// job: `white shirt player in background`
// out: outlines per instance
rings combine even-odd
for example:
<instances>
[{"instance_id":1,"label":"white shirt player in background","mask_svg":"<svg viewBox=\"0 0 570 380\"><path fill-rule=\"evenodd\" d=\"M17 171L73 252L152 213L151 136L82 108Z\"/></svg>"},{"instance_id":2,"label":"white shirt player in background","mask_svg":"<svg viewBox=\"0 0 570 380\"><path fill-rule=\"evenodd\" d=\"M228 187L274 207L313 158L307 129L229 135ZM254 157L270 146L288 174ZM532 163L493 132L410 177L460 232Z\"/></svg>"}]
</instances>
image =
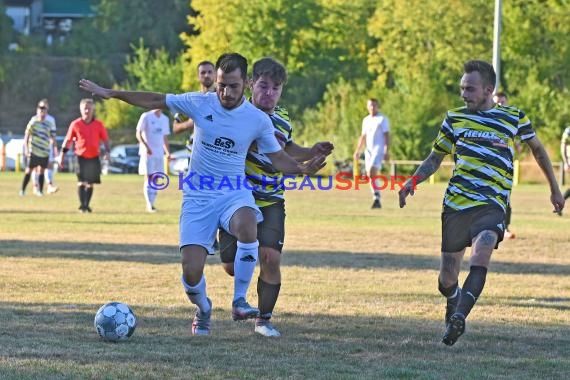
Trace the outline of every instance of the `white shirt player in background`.
<instances>
[{"instance_id":1,"label":"white shirt player in background","mask_svg":"<svg viewBox=\"0 0 570 380\"><path fill-rule=\"evenodd\" d=\"M222 227L238 239L234 273L236 284L231 314L242 315L246 318L255 318L260 311L250 306L245 299L258 258L257 224L262 220L262 215L255 203L250 186L244 186L245 158L252 143L256 142L260 152L266 153L277 170L290 174L314 174L325 165L325 156L320 155L304 163L299 163L282 150L274 134L274 128L269 116L245 100L244 93L247 83L247 60L237 52L220 55L216 63L216 93L205 94L198 92L176 95L153 92L127 91L104 88L86 79L80 79L79 88L105 99L116 98L133 105L149 109L166 108L187 115L194 120L195 137L188 177L183 180L184 192L180 218L180 250L182 258L182 284L188 298L197 308L191 331L193 335L209 335L212 303L207 293L204 269L208 253L213 255L213 245L218 227Z\"/></svg>"},{"instance_id":2,"label":"white shirt player in background","mask_svg":"<svg viewBox=\"0 0 570 380\"><path fill-rule=\"evenodd\" d=\"M147 212L153 213L157 211L154 205L157 195L157 190L149 186L149 176L155 173L164 171L164 158L170 159L168 136L170 134L169 123L169 118L164 115L161 109L155 109L141 114L136 129L136 136L139 143L139 155L140 157L138 170L140 175L144 175L143 192L145 199Z\"/></svg>"},{"instance_id":3,"label":"white shirt player in background","mask_svg":"<svg viewBox=\"0 0 570 380\"><path fill-rule=\"evenodd\" d=\"M48 165L45 171L46 178L48 183L47 188L47 193L52 194L58 191L58 187L54 183L54 176L57 171L57 167L55 164L55 159L58 155L58 150L56 145L50 145L50 152L48 160ZM40 193L39 188L38 175L36 171L32 171L32 179L34 187L34 194ZM47 114L44 120L51 124L52 130L54 137L56 133L56 123L55 119L51 114ZM44 98L39 101L39 104L43 104L47 107L49 113L49 105L48 100ZM38 115L33 115L30 120L29 123L36 121Z\"/></svg>"},{"instance_id":4,"label":"white shirt player in background","mask_svg":"<svg viewBox=\"0 0 570 380\"><path fill-rule=\"evenodd\" d=\"M355 152L353 158L357 163L360 158L361 150L364 145L365 165L366 173L370 181L370 186L373 196L373 201L372 208L381 208L380 179L373 180L371 179L380 174L383 160L389 160L389 149L390 139L389 132L390 128L388 118L378 111L378 99L370 98L367 102L367 107L369 114L362 120L362 132L358 140ZM354 174L359 176L359 173Z\"/></svg>"}]
</instances>

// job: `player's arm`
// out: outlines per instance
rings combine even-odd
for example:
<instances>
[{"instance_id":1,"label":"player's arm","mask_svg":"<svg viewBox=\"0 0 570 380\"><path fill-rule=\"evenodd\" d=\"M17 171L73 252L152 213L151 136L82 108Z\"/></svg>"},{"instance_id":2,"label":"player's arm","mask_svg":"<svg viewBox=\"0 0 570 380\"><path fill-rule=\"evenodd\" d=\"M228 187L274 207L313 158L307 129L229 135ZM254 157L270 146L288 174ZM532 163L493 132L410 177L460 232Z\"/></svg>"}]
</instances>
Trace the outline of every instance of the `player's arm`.
<instances>
[{"instance_id":1,"label":"player's arm","mask_svg":"<svg viewBox=\"0 0 570 380\"><path fill-rule=\"evenodd\" d=\"M306 161L318 155L322 155L327 156L331 154L335 146L329 141L315 143L312 147L303 147L292 141L284 147L285 152L296 159L297 161L302 162Z\"/></svg>"},{"instance_id":2,"label":"player's arm","mask_svg":"<svg viewBox=\"0 0 570 380\"><path fill-rule=\"evenodd\" d=\"M432 151L424 161L419 166L412 177L406 181L399 193L400 208L403 208L406 204L405 198L409 195L414 195L415 189L418 184L424 181L432 175L438 170L445 155L444 153Z\"/></svg>"},{"instance_id":3,"label":"player's arm","mask_svg":"<svg viewBox=\"0 0 570 380\"><path fill-rule=\"evenodd\" d=\"M96 95L104 99L114 98L130 104L148 109L166 109L166 94L162 93L137 91L132 91L116 90L102 87L91 81L86 79L81 79L79 82L79 87L84 90L91 93L94 97Z\"/></svg>"},{"instance_id":4,"label":"player's arm","mask_svg":"<svg viewBox=\"0 0 570 380\"><path fill-rule=\"evenodd\" d=\"M24 140L24 154L26 157L29 156L30 152L29 151L29 141L31 137L31 132L32 124L28 125L28 126L25 131Z\"/></svg>"},{"instance_id":5,"label":"player's arm","mask_svg":"<svg viewBox=\"0 0 570 380\"><path fill-rule=\"evenodd\" d=\"M170 159L170 149L169 144L168 137L169 136L165 135L163 137L163 144L164 154L166 155L167 159Z\"/></svg>"},{"instance_id":6,"label":"player's arm","mask_svg":"<svg viewBox=\"0 0 570 380\"><path fill-rule=\"evenodd\" d=\"M178 134L185 131L190 131L194 129L194 123L193 119L189 118L185 120L183 120L179 114L176 114L174 118L173 127L173 132L174 134Z\"/></svg>"},{"instance_id":7,"label":"player's arm","mask_svg":"<svg viewBox=\"0 0 570 380\"><path fill-rule=\"evenodd\" d=\"M59 154L56 159L58 166L63 167L63 162L64 162L63 158L65 154L69 150L69 146L72 140L72 138L70 134L71 133L71 129L70 129L67 134L62 143L61 148L59 152Z\"/></svg>"},{"instance_id":8,"label":"player's arm","mask_svg":"<svg viewBox=\"0 0 570 380\"><path fill-rule=\"evenodd\" d=\"M143 134L141 130L137 128L136 133L136 137L138 142L146 147L147 155L152 155L152 151L149 146L146 140L145 139Z\"/></svg>"},{"instance_id":9,"label":"player's arm","mask_svg":"<svg viewBox=\"0 0 570 380\"><path fill-rule=\"evenodd\" d=\"M270 159L274 168L286 174L298 174L313 175L326 165L326 155L318 155L303 163L297 161L283 150L272 153L265 153Z\"/></svg>"},{"instance_id":10,"label":"player's arm","mask_svg":"<svg viewBox=\"0 0 570 380\"><path fill-rule=\"evenodd\" d=\"M554 212L560 213L564 207L565 200L558 186L552 166L551 162L545 149L538 137L535 136L526 141L536 161L546 177L549 184L551 194L550 198L554 208Z\"/></svg>"},{"instance_id":11,"label":"player's arm","mask_svg":"<svg viewBox=\"0 0 570 380\"><path fill-rule=\"evenodd\" d=\"M353 159L356 161L358 161L360 157L360 152L365 143L366 134L363 134L359 137L356 148L353 155Z\"/></svg>"},{"instance_id":12,"label":"player's arm","mask_svg":"<svg viewBox=\"0 0 570 380\"><path fill-rule=\"evenodd\" d=\"M565 170L570 171L570 161L568 155L568 149L567 147L570 136L566 136L566 134L564 134L562 139L560 148L561 150L561 156L563 161L564 167Z\"/></svg>"},{"instance_id":13,"label":"player's arm","mask_svg":"<svg viewBox=\"0 0 570 380\"><path fill-rule=\"evenodd\" d=\"M389 161L390 159L389 153L390 141L390 135L389 131L385 131L387 132L384 132L384 161Z\"/></svg>"}]
</instances>

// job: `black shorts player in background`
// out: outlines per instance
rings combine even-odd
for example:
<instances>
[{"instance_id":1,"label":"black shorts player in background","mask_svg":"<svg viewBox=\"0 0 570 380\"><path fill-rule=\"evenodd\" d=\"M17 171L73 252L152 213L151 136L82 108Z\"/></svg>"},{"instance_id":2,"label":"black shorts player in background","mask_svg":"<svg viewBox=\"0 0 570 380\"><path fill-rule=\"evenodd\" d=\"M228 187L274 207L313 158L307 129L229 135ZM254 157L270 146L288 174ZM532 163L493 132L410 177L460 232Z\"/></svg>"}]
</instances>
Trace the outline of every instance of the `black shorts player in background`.
<instances>
[{"instance_id":1,"label":"black shorts player in background","mask_svg":"<svg viewBox=\"0 0 570 380\"><path fill-rule=\"evenodd\" d=\"M505 211L512 186L513 170L514 141L517 136L530 147L533 155L548 180L551 195L550 199L556 213L564 208L564 199L557 184L550 160L524 112L515 107L495 105L492 98L497 77L492 65L484 61L472 60L464 64L464 72L460 83L461 97L466 105L448 111L429 155L416 170L415 175L420 177L417 183L421 183L437 171L445 155L454 153L455 167L443 200L442 226L441 264L438 282L440 291L447 299L445 318L446 328L442 342L447 345L452 346L465 330L465 321L483 289L492 252L503 238ZM472 246L469 274L460 289L457 283L460 267L467 246ZM408 181L399 193L400 208L406 206L406 196L414 194L414 182Z\"/></svg>"}]
</instances>

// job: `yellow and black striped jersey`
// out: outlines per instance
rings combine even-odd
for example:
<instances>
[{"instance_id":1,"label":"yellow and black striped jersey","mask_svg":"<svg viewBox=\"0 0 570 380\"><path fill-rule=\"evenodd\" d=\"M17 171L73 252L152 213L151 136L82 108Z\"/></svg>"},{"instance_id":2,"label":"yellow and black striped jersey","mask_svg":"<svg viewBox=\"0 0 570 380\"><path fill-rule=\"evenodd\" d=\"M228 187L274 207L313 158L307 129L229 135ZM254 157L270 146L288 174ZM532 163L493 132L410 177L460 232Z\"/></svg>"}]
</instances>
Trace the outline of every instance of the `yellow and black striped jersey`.
<instances>
[{"instance_id":1,"label":"yellow and black striped jersey","mask_svg":"<svg viewBox=\"0 0 570 380\"><path fill-rule=\"evenodd\" d=\"M284 188L281 186L283 174L275 169L272 165L270 159L264 154L259 154L255 145L247 154L246 163L246 175L254 188L253 193L257 205L261 207L267 206L278 202L284 200ZM289 115L287 109L277 106L273 114L269 115L274 126L276 139L284 145L292 143L292 128Z\"/></svg>"},{"instance_id":2,"label":"yellow and black striped jersey","mask_svg":"<svg viewBox=\"0 0 570 380\"><path fill-rule=\"evenodd\" d=\"M55 132L52 124L47 120L40 121L38 120L31 120L26 127L26 133L30 136L28 144L28 151L35 156L42 157L48 157L50 152L50 137L55 137Z\"/></svg>"},{"instance_id":3,"label":"yellow and black striped jersey","mask_svg":"<svg viewBox=\"0 0 570 380\"><path fill-rule=\"evenodd\" d=\"M517 135L523 142L536 136L528 117L522 111L515 107L498 105L487 111L470 111L465 107L456 108L448 111L432 149L435 153L454 154L455 167L443 200L443 207L455 210L462 210L486 204L497 205L505 209L512 186L513 174L514 139Z\"/></svg>"}]
</instances>

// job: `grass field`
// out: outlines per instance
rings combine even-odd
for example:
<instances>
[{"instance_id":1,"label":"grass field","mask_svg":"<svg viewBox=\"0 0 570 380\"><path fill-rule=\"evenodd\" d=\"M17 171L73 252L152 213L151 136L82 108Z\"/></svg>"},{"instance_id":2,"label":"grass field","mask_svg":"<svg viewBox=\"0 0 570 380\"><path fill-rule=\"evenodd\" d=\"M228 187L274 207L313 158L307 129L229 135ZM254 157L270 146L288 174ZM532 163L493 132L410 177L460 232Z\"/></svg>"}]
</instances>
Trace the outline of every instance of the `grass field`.
<instances>
[{"instance_id":1,"label":"grass field","mask_svg":"<svg viewBox=\"0 0 570 380\"><path fill-rule=\"evenodd\" d=\"M217 256L210 258L206 267L209 294L214 304L213 331L210 337L191 337L190 324L194 309L187 300L179 281L178 216L181 195L173 183L158 195L157 214L145 213L141 176L105 176L93 195L92 214L79 214L74 177L69 174L58 174L59 193L41 198L17 196L23 174L0 173L0 379L75 378L239 379L243 378L290 379L502 379L563 379L570 375L570 211L561 218L552 213L547 186L521 185L513 190L513 227L518 239L503 242L494 255L484 292L469 318L466 333L453 348L440 344L443 328L444 299L437 293L441 200L445 184L423 184L404 210L398 209L396 192L384 191L382 210L370 210L370 195L367 189L356 191L289 191L287 198L287 236L283 259L283 284L273 320L284 336L272 340L254 334L252 322L231 322L232 279L223 272ZM101 304L115 300L130 304L140 321L134 335L128 341L117 344L100 341L93 327L94 314ZM256 305L255 274L248 298ZM459 283L464 280L468 266L466 259Z\"/></svg>"}]
</instances>

